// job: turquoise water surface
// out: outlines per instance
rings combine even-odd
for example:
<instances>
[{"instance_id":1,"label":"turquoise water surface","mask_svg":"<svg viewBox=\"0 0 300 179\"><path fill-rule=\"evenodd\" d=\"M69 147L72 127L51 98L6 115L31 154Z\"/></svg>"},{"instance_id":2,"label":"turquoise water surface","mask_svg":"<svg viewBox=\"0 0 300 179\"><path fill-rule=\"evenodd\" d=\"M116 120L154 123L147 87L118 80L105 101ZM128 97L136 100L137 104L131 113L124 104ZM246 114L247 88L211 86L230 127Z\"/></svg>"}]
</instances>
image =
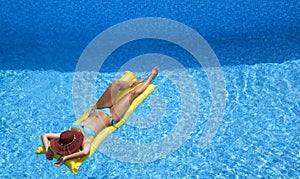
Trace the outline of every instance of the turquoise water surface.
<instances>
[{"instance_id":1,"label":"turquoise water surface","mask_svg":"<svg viewBox=\"0 0 300 179\"><path fill-rule=\"evenodd\" d=\"M299 90L300 60L277 64L266 64L231 66L224 66L225 79L229 95L225 115L217 135L212 143L204 149L200 149L198 145L207 117L210 106L210 94L207 81L203 71L191 68L187 70L195 79L201 99L200 117L191 135L179 149L164 158L148 163L137 164L119 161L106 156L99 151L83 164L77 177L108 177L145 178L149 177L149 173L154 178L196 176L219 177L225 178L238 176L257 177L270 176L274 177L295 178L299 175L299 143L298 127L299 121ZM6 106L1 113L1 146L0 150L1 158L2 177L14 178L39 176L54 178L63 175L67 177L75 177L66 167L55 168L52 162L47 161L44 155L35 155L34 151L41 144L40 134L46 132L59 132L65 129L75 118L72 106L72 99L71 92L73 74L54 71L6 70L1 70L1 106ZM156 90L135 113L139 116L147 116L149 100L157 95L164 96L167 105L166 112L157 125L144 129L140 129L126 125L119 129L115 134L125 140L137 143L144 143L161 138L168 134L174 126L178 113L183 112L180 108L180 99L170 95L170 91L173 87L172 83L164 82L163 77L158 77L154 82L159 85ZM102 73L97 81L99 93L114 79L115 73ZM176 71L162 71L161 76L167 73L178 75ZM112 152L119 152L116 147Z\"/></svg>"}]
</instances>

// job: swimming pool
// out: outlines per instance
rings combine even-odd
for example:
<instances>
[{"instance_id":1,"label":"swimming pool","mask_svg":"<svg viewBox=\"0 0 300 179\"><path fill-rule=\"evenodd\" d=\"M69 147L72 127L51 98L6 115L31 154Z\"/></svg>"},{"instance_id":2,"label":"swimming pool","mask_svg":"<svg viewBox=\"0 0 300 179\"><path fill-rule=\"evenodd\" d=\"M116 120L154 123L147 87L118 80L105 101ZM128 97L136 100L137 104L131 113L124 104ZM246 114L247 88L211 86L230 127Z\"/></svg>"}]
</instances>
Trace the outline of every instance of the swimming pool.
<instances>
[{"instance_id":1,"label":"swimming pool","mask_svg":"<svg viewBox=\"0 0 300 179\"><path fill-rule=\"evenodd\" d=\"M17 1L13 4L1 2L3 20L1 24L0 71L1 138L0 156L0 178L57 178L62 176L68 178L184 178L296 178L300 175L299 146L300 100L299 96L300 86L299 80L300 72L300 38L299 34L300 6L298 1L270 1L266 3L243 1L204 1L191 3L174 1L150 2L146 5L140 2L128 2L118 1L101 3L93 1L77 4L70 2ZM218 57L223 70L227 94L225 113L216 135L211 143L203 148L199 147L199 142L204 132L212 105L210 81L202 67L187 51L176 45L165 41L154 39L136 40L122 46L112 53L106 60L97 76L94 88L93 101L101 94L112 80L120 76L125 69L119 70L135 58L144 54L163 54L177 60L184 68L165 68L161 65L161 73L154 82L158 87L137 110L127 123L114 133L115 137L134 144L150 144L163 139L175 131L176 125L189 109L184 104L180 90L190 92L195 86L196 92L188 94L187 104L197 98L199 105L189 107L197 109L187 116L196 120L191 131L178 131L178 135L185 132L189 134L179 147L164 155L159 155L173 146L156 146L156 151L145 153L136 150L132 153L123 148L115 147L120 144L109 139L112 144L104 143L95 154L82 165L78 175L74 175L65 167L54 167L52 162L45 160L45 155L34 155L36 148L41 145L40 135L45 132L60 132L76 119L73 95L74 76L77 62L88 43L97 35L106 29L123 21L146 16L169 18L185 24L196 30L206 39ZM139 76L145 77L151 67L149 66L135 71ZM88 81L93 78L94 72L88 72L83 80ZM86 88L81 92L88 95L92 89ZM82 106L91 105L88 101L82 100ZM185 72L190 79L180 79ZM126 155L115 158L120 151ZM86 109L82 107L78 111ZM137 160L132 159L137 156Z\"/></svg>"}]
</instances>

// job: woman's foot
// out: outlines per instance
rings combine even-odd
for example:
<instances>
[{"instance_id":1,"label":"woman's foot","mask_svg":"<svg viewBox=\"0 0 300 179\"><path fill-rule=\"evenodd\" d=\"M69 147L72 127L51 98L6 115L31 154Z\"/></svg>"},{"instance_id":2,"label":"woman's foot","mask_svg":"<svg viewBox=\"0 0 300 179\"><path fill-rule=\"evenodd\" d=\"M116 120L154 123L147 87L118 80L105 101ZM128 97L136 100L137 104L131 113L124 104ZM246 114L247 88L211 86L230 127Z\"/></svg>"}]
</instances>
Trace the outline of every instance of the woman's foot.
<instances>
[{"instance_id":1,"label":"woman's foot","mask_svg":"<svg viewBox=\"0 0 300 179\"><path fill-rule=\"evenodd\" d=\"M152 71L148 79L149 80L151 81L152 80L156 77L159 72L159 68L158 67L154 67L152 70Z\"/></svg>"}]
</instances>

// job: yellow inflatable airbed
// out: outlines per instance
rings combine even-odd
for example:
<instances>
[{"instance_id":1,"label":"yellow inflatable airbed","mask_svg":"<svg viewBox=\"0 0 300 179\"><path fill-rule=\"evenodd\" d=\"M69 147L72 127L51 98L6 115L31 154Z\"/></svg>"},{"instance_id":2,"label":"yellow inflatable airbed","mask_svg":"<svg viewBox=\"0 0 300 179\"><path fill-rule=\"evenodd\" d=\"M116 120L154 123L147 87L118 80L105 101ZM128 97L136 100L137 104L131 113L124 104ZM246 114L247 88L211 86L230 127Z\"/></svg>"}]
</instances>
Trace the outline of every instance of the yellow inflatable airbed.
<instances>
[{"instance_id":1,"label":"yellow inflatable airbed","mask_svg":"<svg viewBox=\"0 0 300 179\"><path fill-rule=\"evenodd\" d=\"M93 154L104 139L118 128L123 125L128 118L131 114L148 95L154 90L156 86L152 84L150 84L143 93L136 98L132 103L130 107L122 119L117 123L115 127L111 126L107 127L100 132L95 138L91 144L90 154L86 156L81 158L73 159L65 161L64 164L68 166L72 173L77 174L79 169L79 168L83 162L93 155ZM127 71L126 72L122 77L120 80L127 81L132 81L136 80L136 77L133 72ZM86 118L87 118L91 109L92 108L90 108L79 118L74 122L78 123L82 121ZM129 92L132 89L126 89L128 90L120 91L117 97L117 101ZM44 147L40 147L36 150L36 154L45 154L45 149ZM60 157L57 153L54 152L54 156L56 159Z\"/></svg>"}]
</instances>

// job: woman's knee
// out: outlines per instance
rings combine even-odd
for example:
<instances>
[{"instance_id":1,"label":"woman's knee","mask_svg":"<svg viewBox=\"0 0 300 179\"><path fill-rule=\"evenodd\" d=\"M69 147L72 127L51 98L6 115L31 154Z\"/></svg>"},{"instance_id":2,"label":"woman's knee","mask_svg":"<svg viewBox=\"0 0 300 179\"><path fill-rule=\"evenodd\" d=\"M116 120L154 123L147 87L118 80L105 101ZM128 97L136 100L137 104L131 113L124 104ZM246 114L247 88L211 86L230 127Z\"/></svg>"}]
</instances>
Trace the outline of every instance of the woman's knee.
<instances>
[{"instance_id":1,"label":"woman's knee","mask_svg":"<svg viewBox=\"0 0 300 179\"><path fill-rule=\"evenodd\" d=\"M115 89L119 89L120 87L120 81L118 80L114 80L111 84L112 88Z\"/></svg>"},{"instance_id":2,"label":"woman's knee","mask_svg":"<svg viewBox=\"0 0 300 179\"><path fill-rule=\"evenodd\" d=\"M119 85L119 80L115 80L110 84L115 85Z\"/></svg>"}]
</instances>

